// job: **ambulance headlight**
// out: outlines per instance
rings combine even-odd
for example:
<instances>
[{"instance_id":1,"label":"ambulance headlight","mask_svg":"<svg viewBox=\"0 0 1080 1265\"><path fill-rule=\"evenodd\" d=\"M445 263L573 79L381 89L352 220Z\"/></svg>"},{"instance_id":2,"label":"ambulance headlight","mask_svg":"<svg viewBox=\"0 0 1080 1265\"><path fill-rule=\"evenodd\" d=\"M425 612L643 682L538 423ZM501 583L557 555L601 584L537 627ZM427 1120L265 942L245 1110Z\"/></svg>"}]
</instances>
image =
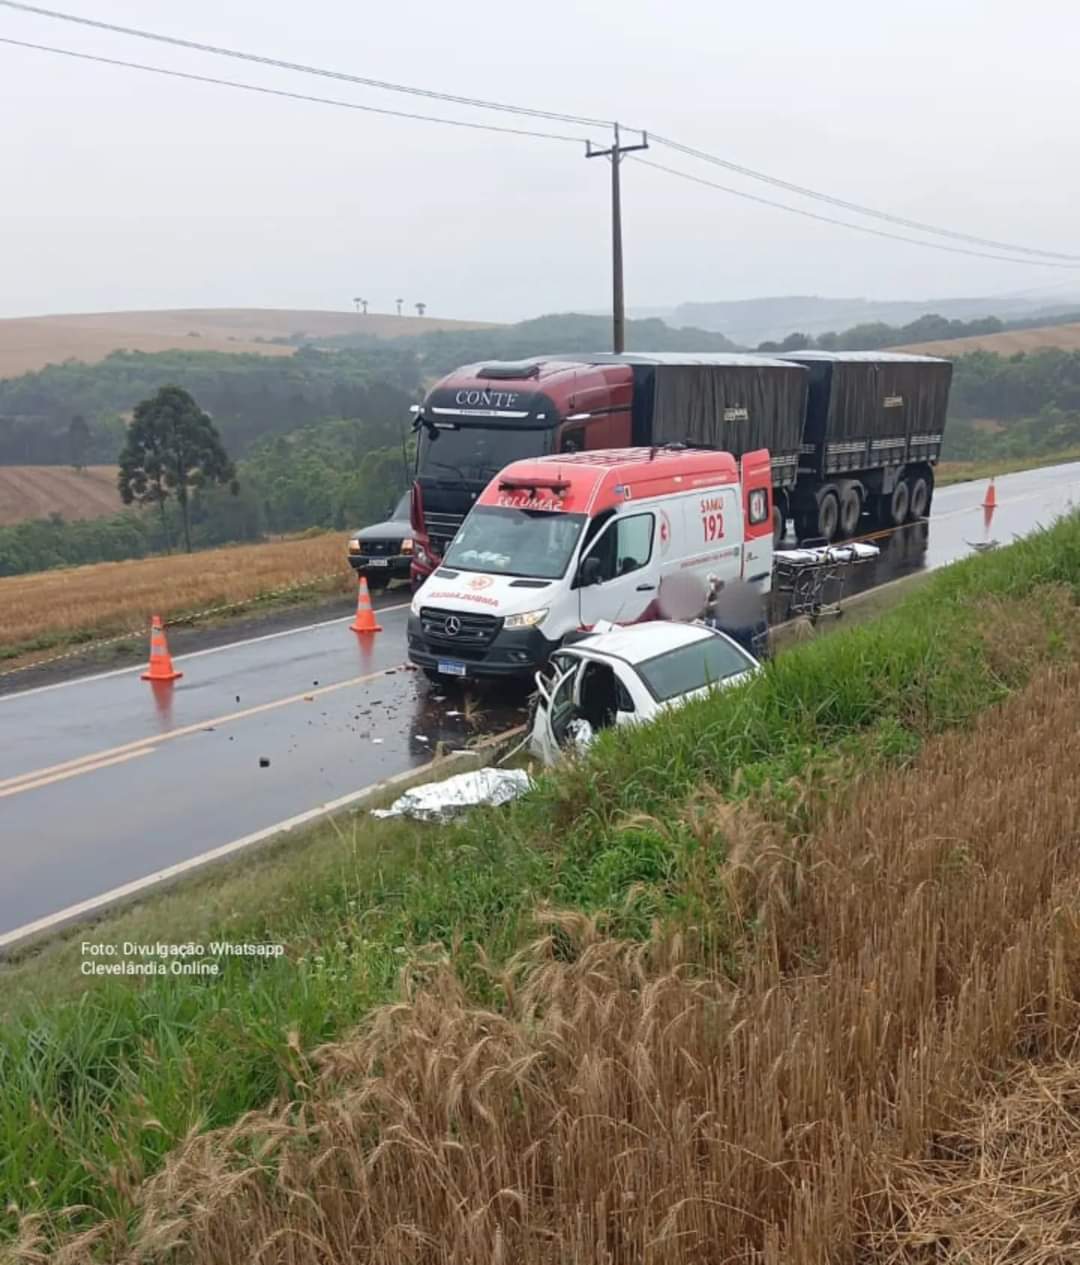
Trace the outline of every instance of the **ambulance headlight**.
<instances>
[{"instance_id":1,"label":"ambulance headlight","mask_svg":"<svg viewBox=\"0 0 1080 1265\"><path fill-rule=\"evenodd\" d=\"M541 624L549 612L549 608L542 608L534 610L506 616L504 622L504 629L517 629L535 627Z\"/></svg>"}]
</instances>

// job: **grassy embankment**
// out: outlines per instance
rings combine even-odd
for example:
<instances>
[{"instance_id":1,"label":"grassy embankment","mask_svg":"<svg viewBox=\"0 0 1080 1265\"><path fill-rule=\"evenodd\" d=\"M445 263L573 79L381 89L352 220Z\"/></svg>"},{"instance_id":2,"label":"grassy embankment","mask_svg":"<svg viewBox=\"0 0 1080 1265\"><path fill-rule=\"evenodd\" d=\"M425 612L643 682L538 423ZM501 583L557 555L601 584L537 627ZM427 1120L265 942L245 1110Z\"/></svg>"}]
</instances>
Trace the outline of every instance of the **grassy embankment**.
<instances>
[{"instance_id":1,"label":"grassy embankment","mask_svg":"<svg viewBox=\"0 0 1080 1265\"><path fill-rule=\"evenodd\" d=\"M1080 447L1064 448L1052 454L1028 458L1015 457L976 461L943 461L937 467L935 483L939 487L961 482L992 478L1019 472L1080 461Z\"/></svg>"},{"instance_id":2,"label":"grassy embankment","mask_svg":"<svg viewBox=\"0 0 1080 1265\"><path fill-rule=\"evenodd\" d=\"M80 997L77 938L0 976L0 1183L21 1213L87 1205L73 1217L107 1258L122 1258L130 1233L155 1260L180 1236L197 1262L244 1260L276 1234L271 1260L494 1260L707 1259L819 1261L858 1249L877 1261L934 1213L932 1168L971 1168L964 1223L980 1232L985 1191L963 1118L999 1109L976 1098L1018 1060L1044 1068L1042 1084L1067 1085L1080 990L1076 797L1080 520L942 572L883 619L793 650L742 691L689 708L639 732L604 737L587 763L565 770L511 809L438 830L362 819L325 825L252 874L236 866L78 938L265 939L288 945L284 959L228 962L217 980L94 981ZM1026 1159L1005 1135L993 1143L1010 1153L1015 1224L1030 1215L1032 1165L1046 1175L1072 1119L1043 1120ZM315 1053L376 1009L360 1036ZM24 1247L58 1221L22 1223ZM1072 1190L1047 1192L1060 1211Z\"/></svg>"},{"instance_id":3,"label":"grassy embankment","mask_svg":"<svg viewBox=\"0 0 1080 1265\"><path fill-rule=\"evenodd\" d=\"M296 539L225 547L200 552L109 563L0 578L0 662L30 662L51 652L147 627L152 613L174 620L210 608L228 605L239 609L290 599L282 590L294 589L293 600L351 591L356 585L345 559L344 536L338 531Z\"/></svg>"}]
</instances>

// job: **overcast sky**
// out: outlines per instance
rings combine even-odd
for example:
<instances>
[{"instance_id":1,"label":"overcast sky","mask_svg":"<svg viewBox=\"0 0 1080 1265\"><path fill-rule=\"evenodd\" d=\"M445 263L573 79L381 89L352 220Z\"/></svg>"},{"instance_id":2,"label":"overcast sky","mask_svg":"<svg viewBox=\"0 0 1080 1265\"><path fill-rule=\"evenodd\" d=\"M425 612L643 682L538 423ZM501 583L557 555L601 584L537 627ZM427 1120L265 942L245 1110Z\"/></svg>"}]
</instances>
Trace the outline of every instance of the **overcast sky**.
<instances>
[{"instance_id":1,"label":"overcast sky","mask_svg":"<svg viewBox=\"0 0 1080 1265\"><path fill-rule=\"evenodd\" d=\"M546 0L532 5L495 0L395 0L390 4L335 0L51 0L69 12L393 81L586 116L613 117L838 196L978 235L1080 254L1079 74L1080 6L1068 0L912 0L889 6L839 0L735 4L725 0ZM555 310L606 308L610 283L608 169L571 144L475 133L173 80L0 45L0 137L2 141L0 315L178 306L348 307L356 294L387 312L397 297L428 302L430 315L510 320ZM791 293L910 298L1062 289L1070 274L931 251L841 230L749 203L627 162L623 172L627 297L631 307ZM514 120L108 34L0 7L0 35L199 73L394 108L504 123ZM647 158L811 209L816 205L656 148ZM603 129L570 128L601 142Z\"/></svg>"}]
</instances>

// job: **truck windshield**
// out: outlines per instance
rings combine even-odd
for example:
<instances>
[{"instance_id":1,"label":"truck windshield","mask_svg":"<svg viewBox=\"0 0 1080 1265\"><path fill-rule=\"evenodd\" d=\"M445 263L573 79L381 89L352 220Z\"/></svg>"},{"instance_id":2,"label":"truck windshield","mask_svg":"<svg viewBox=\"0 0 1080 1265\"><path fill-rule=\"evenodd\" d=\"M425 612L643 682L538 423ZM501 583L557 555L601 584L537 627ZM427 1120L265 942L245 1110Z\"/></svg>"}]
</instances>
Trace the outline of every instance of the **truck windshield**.
<instances>
[{"instance_id":1,"label":"truck windshield","mask_svg":"<svg viewBox=\"0 0 1080 1265\"><path fill-rule=\"evenodd\" d=\"M585 522L586 515L532 510L479 506L472 510L444 557L444 566L457 569L540 579L557 579L565 573Z\"/></svg>"},{"instance_id":2,"label":"truck windshield","mask_svg":"<svg viewBox=\"0 0 1080 1265\"><path fill-rule=\"evenodd\" d=\"M418 475L441 479L454 479L487 482L512 461L547 453L552 431L543 429L492 428L478 426L430 427L423 424L419 430Z\"/></svg>"}]
</instances>

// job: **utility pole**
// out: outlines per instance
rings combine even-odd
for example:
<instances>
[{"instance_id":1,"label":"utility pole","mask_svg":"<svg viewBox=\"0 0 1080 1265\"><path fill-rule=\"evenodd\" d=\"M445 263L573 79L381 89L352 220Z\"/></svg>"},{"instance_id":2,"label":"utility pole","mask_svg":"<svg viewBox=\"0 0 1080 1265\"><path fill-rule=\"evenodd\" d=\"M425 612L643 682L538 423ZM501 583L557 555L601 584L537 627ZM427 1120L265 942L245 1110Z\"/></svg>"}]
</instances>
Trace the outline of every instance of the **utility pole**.
<instances>
[{"instance_id":1,"label":"utility pole","mask_svg":"<svg viewBox=\"0 0 1080 1265\"><path fill-rule=\"evenodd\" d=\"M621 354L625 349L625 319L622 238L620 172L622 156L627 153L648 148L647 134L642 131L640 143L632 145L621 145L619 123L614 123L614 142L611 148L600 150L592 148L591 142L586 141L586 158L607 157L611 163L612 183L611 187L612 207L613 351Z\"/></svg>"}]
</instances>

